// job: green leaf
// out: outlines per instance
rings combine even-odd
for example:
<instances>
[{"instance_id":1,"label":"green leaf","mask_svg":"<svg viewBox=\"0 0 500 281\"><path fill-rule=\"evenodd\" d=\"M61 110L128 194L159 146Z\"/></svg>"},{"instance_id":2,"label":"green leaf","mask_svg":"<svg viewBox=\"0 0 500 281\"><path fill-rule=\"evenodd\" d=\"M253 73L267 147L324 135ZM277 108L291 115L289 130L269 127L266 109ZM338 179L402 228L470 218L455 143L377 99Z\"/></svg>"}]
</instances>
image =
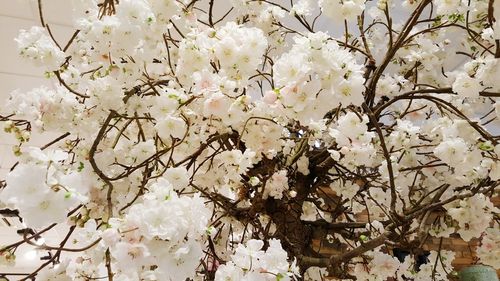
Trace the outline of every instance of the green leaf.
<instances>
[{"instance_id":1,"label":"green leaf","mask_svg":"<svg viewBox=\"0 0 500 281\"><path fill-rule=\"evenodd\" d=\"M480 150L487 151L492 151L494 150L494 146L490 143L492 142L486 141L488 142L483 142L479 143L478 147Z\"/></svg>"},{"instance_id":2,"label":"green leaf","mask_svg":"<svg viewBox=\"0 0 500 281\"><path fill-rule=\"evenodd\" d=\"M360 235L359 239L364 242L368 241L368 237L365 235Z\"/></svg>"},{"instance_id":3,"label":"green leaf","mask_svg":"<svg viewBox=\"0 0 500 281\"><path fill-rule=\"evenodd\" d=\"M79 167L78 165L77 171L80 172L84 169L84 163L83 162L79 162Z\"/></svg>"}]
</instances>

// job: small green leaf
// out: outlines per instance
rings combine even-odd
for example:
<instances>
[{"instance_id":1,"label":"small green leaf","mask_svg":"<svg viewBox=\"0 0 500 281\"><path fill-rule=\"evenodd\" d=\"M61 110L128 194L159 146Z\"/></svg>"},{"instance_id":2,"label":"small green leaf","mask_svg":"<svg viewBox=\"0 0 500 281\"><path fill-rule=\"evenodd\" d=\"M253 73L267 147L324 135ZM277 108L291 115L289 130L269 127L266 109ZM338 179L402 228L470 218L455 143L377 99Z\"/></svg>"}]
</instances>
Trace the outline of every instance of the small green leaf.
<instances>
[{"instance_id":1,"label":"small green leaf","mask_svg":"<svg viewBox=\"0 0 500 281\"><path fill-rule=\"evenodd\" d=\"M211 225L210 227L207 227L206 232L206 233L209 237L212 233L214 229Z\"/></svg>"},{"instance_id":2,"label":"small green leaf","mask_svg":"<svg viewBox=\"0 0 500 281\"><path fill-rule=\"evenodd\" d=\"M364 242L368 241L368 237L365 235L360 235L359 239Z\"/></svg>"},{"instance_id":3,"label":"small green leaf","mask_svg":"<svg viewBox=\"0 0 500 281\"><path fill-rule=\"evenodd\" d=\"M490 151L494 150L494 146L490 143L492 142L486 141L488 142L483 142L479 143L478 148L481 150L486 151Z\"/></svg>"}]
</instances>

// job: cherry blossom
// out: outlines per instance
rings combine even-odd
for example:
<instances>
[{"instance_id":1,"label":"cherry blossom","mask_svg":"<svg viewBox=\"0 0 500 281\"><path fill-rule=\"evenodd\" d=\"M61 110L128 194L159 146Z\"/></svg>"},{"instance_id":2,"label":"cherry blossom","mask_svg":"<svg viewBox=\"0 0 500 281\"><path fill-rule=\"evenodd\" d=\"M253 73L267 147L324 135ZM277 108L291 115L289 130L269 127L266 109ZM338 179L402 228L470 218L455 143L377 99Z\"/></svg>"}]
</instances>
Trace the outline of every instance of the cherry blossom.
<instances>
[{"instance_id":1,"label":"cherry blossom","mask_svg":"<svg viewBox=\"0 0 500 281\"><path fill-rule=\"evenodd\" d=\"M43 5L39 5L40 25L20 32L16 39L21 59L42 67L49 84L27 91L14 90L0 112L3 129L18 142L11 148L17 162L0 182L0 209L16 217L26 226L20 242L0 247L0 264L14 265L19 244L47 253L48 259L26 278L49 280L320 280L326 276L340 280L381 280L409 278L413 280L449 280L454 274L454 248L431 252L427 262L418 268L414 254L398 261L391 250L398 247L415 253L433 237L481 241L476 251L480 262L498 269L498 206L494 205L500 181L500 148L498 132L500 113L500 54L498 1L472 0L409 0L403 1L325 0L269 1L75 0L74 33L66 43L55 39L45 21ZM67 231L59 243L35 243L56 227ZM35 147L29 142L41 132L56 136L46 144Z\"/></svg>"}]
</instances>

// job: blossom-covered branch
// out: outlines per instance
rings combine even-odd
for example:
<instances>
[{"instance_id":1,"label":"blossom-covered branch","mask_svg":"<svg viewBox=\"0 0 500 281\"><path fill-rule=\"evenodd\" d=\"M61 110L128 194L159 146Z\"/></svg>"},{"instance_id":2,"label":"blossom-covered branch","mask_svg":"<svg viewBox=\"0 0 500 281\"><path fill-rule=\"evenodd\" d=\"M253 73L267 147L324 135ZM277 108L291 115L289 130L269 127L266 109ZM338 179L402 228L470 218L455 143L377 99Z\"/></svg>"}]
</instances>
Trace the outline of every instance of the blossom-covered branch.
<instances>
[{"instance_id":1,"label":"blossom-covered branch","mask_svg":"<svg viewBox=\"0 0 500 281\"><path fill-rule=\"evenodd\" d=\"M20 142L12 149L19 161L0 184L0 207L26 224L19 242L0 246L0 263L13 263L20 245L30 245L49 254L27 278L45 280L320 280L324 274L337 279L378 280L401 279L418 280L445 280L452 275L454 251L431 251L428 264L418 266L413 254L401 261L391 255L394 247L416 252L431 237L460 236L462 240L481 239L477 252L480 262L499 269L499 210L492 202L499 192L500 168L499 126L500 104L499 20L500 2L487 0L407 0L403 1L325 0L264 1L250 0L136 0L74 1L74 33L66 44L56 42L43 15L43 2L38 0L41 25L22 31L16 39L21 57L43 67L54 86L14 92L0 114L5 130ZM40 132L59 133L59 137L40 148L27 145L31 135ZM56 226L68 229L59 244L36 243ZM330 244L332 251L321 251L316 242Z\"/></svg>"}]
</instances>

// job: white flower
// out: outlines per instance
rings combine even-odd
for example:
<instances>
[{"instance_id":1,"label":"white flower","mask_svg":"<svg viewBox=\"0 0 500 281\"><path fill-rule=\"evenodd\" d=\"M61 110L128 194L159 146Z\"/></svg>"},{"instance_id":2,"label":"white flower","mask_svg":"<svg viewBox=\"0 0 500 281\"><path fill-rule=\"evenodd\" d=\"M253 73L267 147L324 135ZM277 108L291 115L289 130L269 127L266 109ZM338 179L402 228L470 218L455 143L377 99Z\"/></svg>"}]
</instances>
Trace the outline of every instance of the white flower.
<instances>
[{"instance_id":1,"label":"white flower","mask_svg":"<svg viewBox=\"0 0 500 281\"><path fill-rule=\"evenodd\" d=\"M299 52L291 52L283 55L274 65L273 68L275 75L275 79L278 84L284 86L288 84L293 84L303 82L309 72L313 68L307 57L307 53Z\"/></svg>"},{"instance_id":2,"label":"white flower","mask_svg":"<svg viewBox=\"0 0 500 281\"><path fill-rule=\"evenodd\" d=\"M11 108L14 113L20 118L30 121L35 128L41 131L44 130L50 131L55 130L68 130L74 126L75 117L82 112L83 108L76 100L69 91L61 87L57 87L54 89L50 89L44 86L42 86L26 92L15 91L11 93L9 99L6 104L5 108Z\"/></svg>"},{"instance_id":3,"label":"white flower","mask_svg":"<svg viewBox=\"0 0 500 281\"><path fill-rule=\"evenodd\" d=\"M357 193L359 190L359 185L356 184L351 182L344 182L344 183L337 181L330 183L330 187L336 194L348 199L352 199Z\"/></svg>"},{"instance_id":4,"label":"white flower","mask_svg":"<svg viewBox=\"0 0 500 281\"><path fill-rule=\"evenodd\" d=\"M297 161L297 170L304 175L308 175L310 173L309 168L309 158L303 155Z\"/></svg>"},{"instance_id":5,"label":"white flower","mask_svg":"<svg viewBox=\"0 0 500 281\"><path fill-rule=\"evenodd\" d=\"M124 22L128 22L132 24L143 25L150 24L156 20L150 5L149 1L145 0L122 0L119 5L117 5L116 17L120 18Z\"/></svg>"},{"instance_id":6,"label":"white flower","mask_svg":"<svg viewBox=\"0 0 500 281\"><path fill-rule=\"evenodd\" d=\"M480 246L477 249L477 255L480 259L483 264L489 265L496 269L500 269L500 230L496 227L486 229L485 234L482 238Z\"/></svg>"},{"instance_id":7,"label":"white flower","mask_svg":"<svg viewBox=\"0 0 500 281\"><path fill-rule=\"evenodd\" d=\"M433 150L434 154L438 157L445 163L451 166L457 166L461 164L465 160L465 156L468 151L468 147L464 140L459 138L455 138L453 139L449 139L442 142Z\"/></svg>"},{"instance_id":8,"label":"white flower","mask_svg":"<svg viewBox=\"0 0 500 281\"><path fill-rule=\"evenodd\" d=\"M217 117L221 117L225 115L229 109L230 105L230 103L229 98L220 92L217 92L212 94L205 100L203 110L203 115L208 117L212 115Z\"/></svg>"},{"instance_id":9,"label":"white flower","mask_svg":"<svg viewBox=\"0 0 500 281\"><path fill-rule=\"evenodd\" d=\"M292 8L291 12L296 14L300 16L308 16L312 14L313 10L311 6L312 6L311 0L300 0L296 2L295 2Z\"/></svg>"},{"instance_id":10,"label":"white flower","mask_svg":"<svg viewBox=\"0 0 500 281\"><path fill-rule=\"evenodd\" d=\"M172 167L172 168L167 169L163 176L164 176L167 181L172 184L175 190L179 190L183 189L187 187L189 183L189 175L187 170L183 167L175 167L177 168Z\"/></svg>"},{"instance_id":11,"label":"white flower","mask_svg":"<svg viewBox=\"0 0 500 281\"><path fill-rule=\"evenodd\" d=\"M482 87L477 79L469 77L467 74L462 73L457 76L457 77L452 87L453 91L457 93L459 96L464 97L471 97L469 98L479 97L479 94L482 89Z\"/></svg>"},{"instance_id":12,"label":"white flower","mask_svg":"<svg viewBox=\"0 0 500 281\"><path fill-rule=\"evenodd\" d=\"M200 259L202 259L204 254L200 243L196 241L190 240L190 241L178 247L174 247L167 250L165 246L158 241L154 241L150 246L156 262L158 263L157 276L162 280L185 280L191 278L196 275L196 269L200 263Z\"/></svg>"},{"instance_id":13,"label":"white flower","mask_svg":"<svg viewBox=\"0 0 500 281\"><path fill-rule=\"evenodd\" d=\"M68 157L68 154L60 150L54 150L42 151L40 148L36 147L29 147L25 150L33 160L35 160L40 163L44 163L45 164L51 162L58 162L64 160Z\"/></svg>"},{"instance_id":14,"label":"white flower","mask_svg":"<svg viewBox=\"0 0 500 281\"><path fill-rule=\"evenodd\" d=\"M265 187L263 194L263 198L265 199L268 197L272 197L277 199L281 199L283 196L283 192L289 189L288 181L287 172L286 170L282 170L273 174L266 184Z\"/></svg>"},{"instance_id":15,"label":"white flower","mask_svg":"<svg viewBox=\"0 0 500 281\"><path fill-rule=\"evenodd\" d=\"M483 39L492 41L499 40L500 38L500 21L497 20L497 21L493 23L493 26L488 28L484 29L482 33L482 37ZM495 7L496 10L498 7ZM498 4L494 4L496 5L498 6ZM494 10L495 12L497 11L495 10Z\"/></svg>"},{"instance_id":16,"label":"white flower","mask_svg":"<svg viewBox=\"0 0 500 281\"><path fill-rule=\"evenodd\" d=\"M203 71L195 72L193 75L193 82L195 82L195 91L201 93L207 93L214 92L218 91L222 82L219 76L215 74L212 73L206 69L201 70Z\"/></svg>"},{"instance_id":17,"label":"white flower","mask_svg":"<svg viewBox=\"0 0 500 281\"><path fill-rule=\"evenodd\" d=\"M334 137L339 145L344 146L349 145L353 142L357 143L360 142L368 141L372 138L371 134L367 132L368 128L367 126L368 122L368 116L364 115L361 118L353 112L349 112L337 120L338 125L336 129L330 129L330 136Z\"/></svg>"},{"instance_id":18,"label":"white flower","mask_svg":"<svg viewBox=\"0 0 500 281\"><path fill-rule=\"evenodd\" d=\"M20 205L18 206L21 216L25 219L25 223L29 226L35 228L40 228L45 227L53 223L60 223L66 220L69 203L73 203L61 192L56 193L52 192L46 193L36 199L38 200L29 205Z\"/></svg>"},{"instance_id":19,"label":"white flower","mask_svg":"<svg viewBox=\"0 0 500 281\"><path fill-rule=\"evenodd\" d=\"M50 188L46 183L47 168L39 165L19 164L17 168L8 174L6 180L6 187L0 191L0 200L5 203L17 206L32 206L37 204L40 197L43 197L50 192Z\"/></svg>"},{"instance_id":20,"label":"white flower","mask_svg":"<svg viewBox=\"0 0 500 281\"><path fill-rule=\"evenodd\" d=\"M162 139L167 140L171 137L175 138L182 139L182 138L186 132L187 127L186 123L182 118L170 116L168 116L160 120L159 120L155 126L158 134Z\"/></svg>"},{"instance_id":21,"label":"white flower","mask_svg":"<svg viewBox=\"0 0 500 281\"><path fill-rule=\"evenodd\" d=\"M343 80L337 85L332 88L335 94L338 98L340 103L345 106L352 104L355 105L360 106L364 100L362 93L364 90L364 86L363 84L364 80L360 77L356 77L349 80Z\"/></svg>"},{"instance_id":22,"label":"white flower","mask_svg":"<svg viewBox=\"0 0 500 281\"><path fill-rule=\"evenodd\" d=\"M389 277L394 277L400 266L400 263L397 258L381 252L375 250L373 259L370 263L371 266L370 271L371 274L378 276L379 280L385 280Z\"/></svg>"},{"instance_id":23,"label":"white flower","mask_svg":"<svg viewBox=\"0 0 500 281\"><path fill-rule=\"evenodd\" d=\"M139 267L143 266L146 261L146 259L150 254L148 248L143 243L139 243L117 242L111 249L111 253L117 262L120 268L125 271L131 271Z\"/></svg>"},{"instance_id":24,"label":"white flower","mask_svg":"<svg viewBox=\"0 0 500 281\"><path fill-rule=\"evenodd\" d=\"M102 239L105 245L109 247L115 245L120 239L120 235L117 229L113 228L108 228L102 232Z\"/></svg>"},{"instance_id":25,"label":"white flower","mask_svg":"<svg viewBox=\"0 0 500 281\"><path fill-rule=\"evenodd\" d=\"M215 281L240 280L243 280L244 272L242 268L238 267L233 263L229 262L227 263L219 266L216 273L215 277Z\"/></svg>"},{"instance_id":26,"label":"white flower","mask_svg":"<svg viewBox=\"0 0 500 281\"><path fill-rule=\"evenodd\" d=\"M265 255L261 259L264 268L268 268L271 273L277 274L288 271L290 266L288 260L287 262L288 256L287 252L283 249L279 240L275 239L269 239L269 246L265 252Z\"/></svg>"},{"instance_id":27,"label":"white flower","mask_svg":"<svg viewBox=\"0 0 500 281\"><path fill-rule=\"evenodd\" d=\"M58 182L64 187L66 192L66 196L70 196L75 199L81 202L87 202L88 200L89 193L92 187L93 183L93 176L88 169L83 171L73 171L67 174L61 175L59 177Z\"/></svg>"},{"instance_id":28,"label":"white flower","mask_svg":"<svg viewBox=\"0 0 500 281\"><path fill-rule=\"evenodd\" d=\"M489 199L482 194L477 194L469 198L461 200L458 202L445 205L448 213L454 220L458 222L458 227L457 231L463 240L469 241L473 238L479 237L488 226L493 216L492 212L500 212L497 208L495 208Z\"/></svg>"},{"instance_id":29,"label":"white flower","mask_svg":"<svg viewBox=\"0 0 500 281\"><path fill-rule=\"evenodd\" d=\"M181 241L186 237L197 237L204 233L209 217L209 211L201 198L197 195L190 197L186 196L178 197L176 193L167 191L163 198L147 197L144 204L136 204L131 207L126 218L138 226L143 236L149 239L157 237L161 239L166 239L172 242ZM168 190L170 187L159 181L159 183L152 186L153 191L157 196L158 192L154 190L165 188Z\"/></svg>"},{"instance_id":30,"label":"white flower","mask_svg":"<svg viewBox=\"0 0 500 281\"><path fill-rule=\"evenodd\" d=\"M284 251L279 240L273 239L269 239L269 248L265 251L261 250L264 244L262 240L250 239L245 245L239 244L236 249L235 253L231 257L231 261L219 267L216 273L215 280L276 280L277 276L282 280L290 281L295 276L299 276L298 269L295 263L290 264L288 260L288 256L286 251ZM235 279L226 279L228 278L237 278Z\"/></svg>"},{"instance_id":31,"label":"white flower","mask_svg":"<svg viewBox=\"0 0 500 281\"><path fill-rule=\"evenodd\" d=\"M232 261L239 267L243 269L250 270L255 270L256 268L260 268L260 258L264 255L264 251L261 250L264 244L263 241L259 240L252 239L247 242L245 246L241 244L239 244L234 255L232 257Z\"/></svg>"},{"instance_id":32,"label":"white flower","mask_svg":"<svg viewBox=\"0 0 500 281\"><path fill-rule=\"evenodd\" d=\"M150 0L146 1L149 2L151 6L151 10L155 13L156 20L162 22L162 26L164 24L168 24L170 19L175 18L174 15L176 15L181 12L181 10L177 1L171 0Z\"/></svg>"},{"instance_id":33,"label":"white flower","mask_svg":"<svg viewBox=\"0 0 500 281\"><path fill-rule=\"evenodd\" d=\"M52 40L45 29L34 25L29 31L21 30L16 40L21 56L34 61L38 65L42 65L50 71L58 70L65 59L65 53L59 49Z\"/></svg>"},{"instance_id":34,"label":"white flower","mask_svg":"<svg viewBox=\"0 0 500 281\"><path fill-rule=\"evenodd\" d=\"M348 20L352 20L356 18L364 10L365 6L365 0L346 0L342 1L334 0L320 0L318 3L323 13L324 13L329 17L337 21L341 21L345 19Z\"/></svg>"}]
</instances>

